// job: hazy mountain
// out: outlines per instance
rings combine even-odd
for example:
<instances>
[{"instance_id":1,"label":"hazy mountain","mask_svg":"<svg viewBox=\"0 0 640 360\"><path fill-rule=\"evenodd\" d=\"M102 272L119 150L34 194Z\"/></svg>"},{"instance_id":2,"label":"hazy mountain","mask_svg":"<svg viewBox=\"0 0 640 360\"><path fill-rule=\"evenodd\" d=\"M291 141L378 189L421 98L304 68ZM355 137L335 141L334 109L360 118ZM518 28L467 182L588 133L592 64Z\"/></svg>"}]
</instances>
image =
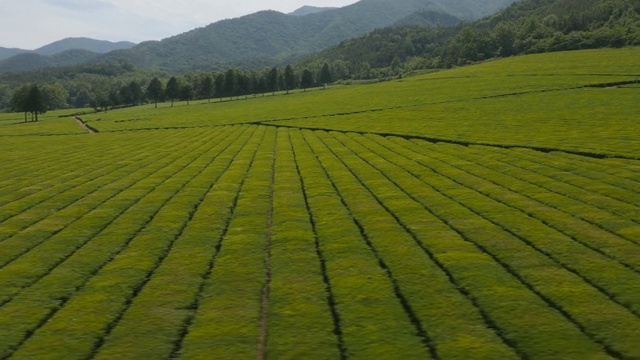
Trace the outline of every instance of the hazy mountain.
<instances>
[{"instance_id":1,"label":"hazy mountain","mask_svg":"<svg viewBox=\"0 0 640 360\"><path fill-rule=\"evenodd\" d=\"M113 52L101 57L97 61L113 62L126 61L140 67L177 72L210 69L223 70L232 67L258 67L278 65L296 61L307 54L324 49L345 40L371 32L375 29L390 26L420 11L431 11L450 15L465 20L476 19L496 12L517 0L363 0L352 5L337 9L321 11L300 16L289 15L273 11L264 11L238 18L223 21L157 42L146 42L128 50Z\"/></svg>"},{"instance_id":2,"label":"hazy mountain","mask_svg":"<svg viewBox=\"0 0 640 360\"><path fill-rule=\"evenodd\" d=\"M21 72L34 70L48 67L61 66L70 66L82 64L89 62L99 56L100 54L85 50L73 49L74 50L69 50L50 56L46 56L40 55L34 52L26 52L4 60L0 62L0 72Z\"/></svg>"},{"instance_id":3,"label":"hazy mountain","mask_svg":"<svg viewBox=\"0 0 640 360\"><path fill-rule=\"evenodd\" d=\"M404 18L393 24L393 27L414 26L428 27L451 26L455 26L462 22L462 20L454 16L445 13L428 10L421 10L423 11L418 11Z\"/></svg>"},{"instance_id":4,"label":"hazy mountain","mask_svg":"<svg viewBox=\"0 0 640 360\"><path fill-rule=\"evenodd\" d=\"M334 10L337 8L333 7L318 7L308 6L304 6L299 9L293 12L289 13L289 15L296 16L305 16L307 15L319 13L330 10Z\"/></svg>"},{"instance_id":5,"label":"hazy mountain","mask_svg":"<svg viewBox=\"0 0 640 360\"><path fill-rule=\"evenodd\" d=\"M136 44L129 42L113 42L100 40L96 40L88 38L65 38L67 39L60 40L35 50L33 51L40 55L49 56L61 53L70 50L86 50L95 53L104 54L116 50L128 49L134 47Z\"/></svg>"},{"instance_id":6,"label":"hazy mountain","mask_svg":"<svg viewBox=\"0 0 640 360\"><path fill-rule=\"evenodd\" d=\"M136 44L129 42L113 42L83 38L67 38L44 46L33 51L18 49L10 49L0 48L0 72L16 72L27 71L54 66L71 66L86 63L96 58L98 55L107 53L116 50L133 48Z\"/></svg>"},{"instance_id":7,"label":"hazy mountain","mask_svg":"<svg viewBox=\"0 0 640 360\"><path fill-rule=\"evenodd\" d=\"M4 60L23 53L28 51L26 50L19 49L13 48L6 48L0 47L0 61Z\"/></svg>"},{"instance_id":8,"label":"hazy mountain","mask_svg":"<svg viewBox=\"0 0 640 360\"><path fill-rule=\"evenodd\" d=\"M518 0L362 0L357 3L341 8L324 8L304 7L291 14L285 14L273 11L264 11L234 19L220 21L161 41L146 42L133 47L131 43L113 43L82 38L69 38L43 47L24 57L0 61L0 71L20 71L36 69L42 66L60 66L87 63L111 63L126 62L142 68L163 70L171 73L213 69L222 70L235 67L246 68L282 65L296 62L304 56L337 44L345 40L360 36L377 29L400 24L439 26L457 23L457 19L470 20L492 14ZM85 52L74 58L67 55L54 59L42 59L33 55L63 54L70 49L79 49L106 54L97 57Z\"/></svg>"}]
</instances>

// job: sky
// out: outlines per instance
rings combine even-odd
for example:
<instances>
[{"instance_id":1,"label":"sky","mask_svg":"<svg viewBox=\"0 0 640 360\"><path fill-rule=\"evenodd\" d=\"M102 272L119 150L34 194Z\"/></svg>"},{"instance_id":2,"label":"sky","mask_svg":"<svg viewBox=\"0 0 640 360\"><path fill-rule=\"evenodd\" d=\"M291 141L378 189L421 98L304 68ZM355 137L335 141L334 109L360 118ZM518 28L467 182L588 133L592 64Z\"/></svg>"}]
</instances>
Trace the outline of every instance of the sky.
<instances>
[{"instance_id":1,"label":"sky","mask_svg":"<svg viewBox=\"0 0 640 360\"><path fill-rule=\"evenodd\" d=\"M224 0L0 0L0 47L32 50L61 39L69 37L87 37L102 40L140 42L150 40L158 40L185 32L220 20L239 17L262 10L275 10L287 13L306 5L324 7L341 7L357 2L357 0L244 0L240 1Z\"/></svg>"}]
</instances>

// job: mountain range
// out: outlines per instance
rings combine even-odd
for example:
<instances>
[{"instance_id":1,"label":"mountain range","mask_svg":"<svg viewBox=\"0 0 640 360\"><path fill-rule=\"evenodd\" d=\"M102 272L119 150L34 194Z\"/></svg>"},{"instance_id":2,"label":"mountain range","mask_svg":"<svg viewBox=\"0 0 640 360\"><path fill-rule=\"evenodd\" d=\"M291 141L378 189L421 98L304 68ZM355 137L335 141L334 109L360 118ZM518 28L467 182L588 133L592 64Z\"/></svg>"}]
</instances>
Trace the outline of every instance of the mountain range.
<instances>
[{"instance_id":1,"label":"mountain range","mask_svg":"<svg viewBox=\"0 0 640 360\"><path fill-rule=\"evenodd\" d=\"M78 47L57 52L65 47L60 44L52 44L32 52L20 54L0 62L0 72L18 72L50 66L76 65L86 63L117 63L126 62L141 68L159 70L176 73L198 70L222 70L234 67L257 68L296 62L305 55L336 45L342 41L368 33L376 29L411 22L416 18L425 19L420 13L441 13L443 17L429 16L434 19L447 19L445 23L429 23L433 26L447 26L462 20L468 21L493 14L518 0L362 0L352 5L339 8L304 7L290 14L273 11L264 11L234 19L220 21L164 40L145 42L133 47L128 44L121 49L97 55L96 48ZM15 51L1 48L0 54Z\"/></svg>"},{"instance_id":2,"label":"mountain range","mask_svg":"<svg viewBox=\"0 0 640 360\"><path fill-rule=\"evenodd\" d=\"M611 47L640 46L640 0L580 0L580 6L576 6L578 0L522 0L490 16L459 26L433 29L413 26L400 26L378 29L365 35L347 40L329 48L312 54L302 59L296 64L302 68L319 68L326 64L340 67L343 71L347 63L349 76L353 78L381 78L397 74L398 67L408 69L449 68L491 59L525 54ZM409 20L409 25L432 21L445 22L440 14L426 11L414 14Z\"/></svg>"},{"instance_id":3,"label":"mountain range","mask_svg":"<svg viewBox=\"0 0 640 360\"><path fill-rule=\"evenodd\" d=\"M45 56L52 56L70 50L84 50L99 54L105 54L115 50L128 49L133 47L137 44L130 42L123 41L121 42L113 42L80 37L82 38L67 38L41 47L33 51L13 48L4 48L0 47L0 60L4 60L20 54L29 53Z\"/></svg>"},{"instance_id":4,"label":"mountain range","mask_svg":"<svg viewBox=\"0 0 640 360\"><path fill-rule=\"evenodd\" d=\"M129 49L137 45L135 43L123 41L121 42L114 42L84 38L67 38L44 46L33 51L18 49L12 49L0 48L0 72L19 72L54 66L69 66L81 64L89 62L104 54L117 50Z\"/></svg>"},{"instance_id":5,"label":"mountain range","mask_svg":"<svg viewBox=\"0 0 640 360\"><path fill-rule=\"evenodd\" d=\"M300 8L293 12L289 13L289 15L296 16L304 16L308 15L322 12L330 10L334 10L338 8L332 7L320 7L308 6L304 6Z\"/></svg>"}]
</instances>

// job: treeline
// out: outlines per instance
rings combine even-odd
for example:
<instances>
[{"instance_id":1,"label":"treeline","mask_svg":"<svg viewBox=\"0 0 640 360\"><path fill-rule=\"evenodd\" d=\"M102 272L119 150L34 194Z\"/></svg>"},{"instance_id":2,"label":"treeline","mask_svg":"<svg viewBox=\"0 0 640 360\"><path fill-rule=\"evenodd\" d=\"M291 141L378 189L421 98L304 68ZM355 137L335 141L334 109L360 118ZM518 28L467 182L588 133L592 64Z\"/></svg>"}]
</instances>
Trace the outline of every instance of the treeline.
<instances>
[{"instance_id":1,"label":"treeline","mask_svg":"<svg viewBox=\"0 0 640 360\"><path fill-rule=\"evenodd\" d=\"M58 91L59 89L54 86L49 86L42 88L36 84L31 86L25 86L15 91L12 97L11 102L14 111L24 113L25 122L31 121L36 122L38 121L38 116L45 113L51 108L56 107L55 102L60 100ZM32 118L27 117L30 113Z\"/></svg>"},{"instance_id":2,"label":"treeline","mask_svg":"<svg viewBox=\"0 0 640 360\"><path fill-rule=\"evenodd\" d=\"M309 69L295 70L289 65L283 69L275 68L265 69L261 71L233 69L223 72L209 72L191 73L181 76L173 76L168 79L162 79L156 76L147 83L140 83L134 80L127 84L110 88L104 87L96 90L88 105L97 110L106 111L110 108L139 105L145 103L154 103L157 108L158 102L170 102L172 107L175 101L186 101L188 105L190 100L219 100L262 95L269 93L274 94L280 91L289 91L300 88L304 90L332 82L333 77L329 67L326 63L319 71L315 72Z\"/></svg>"},{"instance_id":3,"label":"treeline","mask_svg":"<svg viewBox=\"0 0 640 360\"><path fill-rule=\"evenodd\" d=\"M349 40L322 52L312 55L301 61L300 66L311 67L326 63L345 69L346 79L368 79L385 77L421 69L438 69L459 66L494 58L525 54L557 51L640 45L640 0L524 0L514 4L495 15L479 21L446 28L400 27L381 29L359 38Z\"/></svg>"},{"instance_id":4,"label":"treeline","mask_svg":"<svg viewBox=\"0 0 640 360\"><path fill-rule=\"evenodd\" d=\"M150 73L136 71L131 67L125 72L116 77L111 76L107 73L101 74L82 74L69 79L63 78L48 85L40 86L36 84L23 86L16 89L4 106L11 111L30 113L36 116L50 110L73 107L77 108L90 107L97 111L107 111L111 109L150 103L171 102L172 107L175 100L188 102L192 100L235 98L271 94L281 91L290 91L299 88L303 90L333 82L333 74L329 66L326 64L318 69L295 69L289 65L284 68L267 68L261 71L233 69L223 72L208 72L190 73L180 76L170 76L166 74L154 75ZM29 101L30 90L35 88L43 94L36 113L25 106Z\"/></svg>"},{"instance_id":5,"label":"treeline","mask_svg":"<svg viewBox=\"0 0 640 360\"><path fill-rule=\"evenodd\" d=\"M90 101L95 95L95 89L103 87L113 87L119 84L129 83L133 80L141 82L156 75L155 73L141 72L129 64L122 63L114 64L98 64L46 69L19 73L8 73L0 74L0 111L5 110L15 109L15 104L12 100L15 93L22 88L38 85L45 89L49 87L55 87L58 94L64 94L63 100L48 105L49 110L64 108L80 108L88 106Z\"/></svg>"}]
</instances>

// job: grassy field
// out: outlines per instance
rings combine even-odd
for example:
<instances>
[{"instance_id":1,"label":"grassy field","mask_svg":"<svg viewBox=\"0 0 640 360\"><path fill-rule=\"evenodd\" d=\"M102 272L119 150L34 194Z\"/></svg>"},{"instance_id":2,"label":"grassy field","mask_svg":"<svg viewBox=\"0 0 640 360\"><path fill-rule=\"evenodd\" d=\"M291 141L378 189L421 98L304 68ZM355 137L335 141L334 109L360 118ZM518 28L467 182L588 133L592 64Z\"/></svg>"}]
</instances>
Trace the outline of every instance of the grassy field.
<instances>
[{"instance_id":1,"label":"grassy field","mask_svg":"<svg viewBox=\"0 0 640 360\"><path fill-rule=\"evenodd\" d=\"M37 124L21 124L19 113L0 116L0 262L0 359L149 358L243 358L552 359L640 358L640 125L637 120L640 94L634 82L640 75L640 48L548 54L514 58L375 85L340 86L291 94L153 109L152 105L82 116L99 134L90 134L72 118L59 118L53 112Z\"/></svg>"}]
</instances>

